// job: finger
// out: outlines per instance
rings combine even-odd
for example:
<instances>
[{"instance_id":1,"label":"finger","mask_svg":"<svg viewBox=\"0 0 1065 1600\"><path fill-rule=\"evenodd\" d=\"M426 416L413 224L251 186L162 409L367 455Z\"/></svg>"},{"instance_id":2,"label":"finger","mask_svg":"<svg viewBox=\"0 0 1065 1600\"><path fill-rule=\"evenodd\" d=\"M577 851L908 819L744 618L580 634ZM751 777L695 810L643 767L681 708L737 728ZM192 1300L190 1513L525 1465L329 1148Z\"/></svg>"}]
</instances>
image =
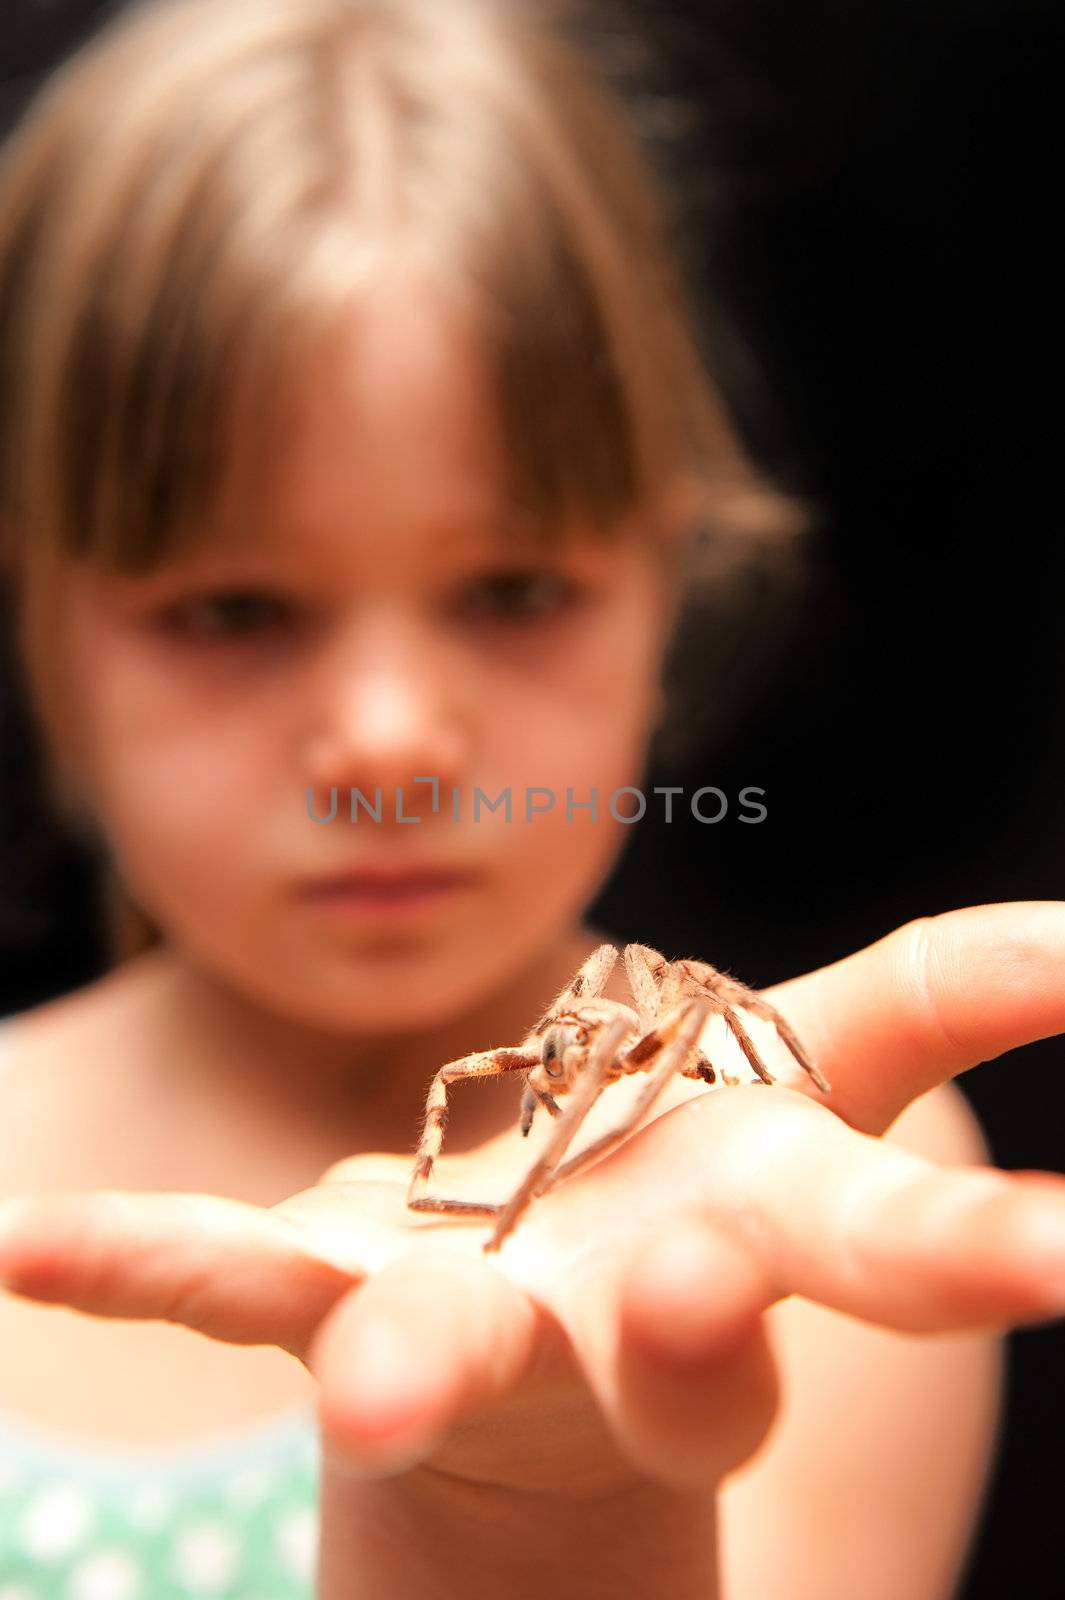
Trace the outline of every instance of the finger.
<instances>
[{"instance_id":1,"label":"finger","mask_svg":"<svg viewBox=\"0 0 1065 1600\"><path fill-rule=\"evenodd\" d=\"M794 1293L855 1317L901 1331L930 1333L995 1327L1060 1315L1065 1308L1065 1178L1047 1173L1012 1175L982 1166L944 1167L891 1142L858 1132L813 1100L782 1087L747 1086L694 1098L633 1135L624 1147L566 1188L566 1236L556 1248L573 1252L567 1315L578 1341L587 1303L602 1293L595 1262L612 1258L595 1240L615 1236L624 1218L636 1247L663 1241L679 1219L691 1217L722 1229L749 1262L755 1281L732 1289L739 1314ZM541 1201L540 1228L551 1227L553 1195ZM707 1303L706 1317L734 1316Z\"/></svg>"},{"instance_id":2,"label":"finger","mask_svg":"<svg viewBox=\"0 0 1065 1600\"><path fill-rule=\"evenodd\" d=\"M323 1450L348 1472L369 1477L392 1475L424 1459L463 1418L506 1397L524 1374L535 1349L538 1312L522 1291L477 1257L436 1248L411 1251L377 1272L364 1286L344 1297L322 1323L312 1342L307 1365L321 1384L320 1415ZM464 1470L476 1472L475 1464L467 1462Z\"/></svg>"},{"instance_id":3,"label":"finger","mask_svg":"<svg viewBox=\"0 0 1065 1600\"><path fill-rule=\"evenodd\" d=\"M667 1150L674 1169L693 1174L684 1192L689 1209L720 1222L744 1242L777 1297L794 1292L850 1315L901 1331L931 1333L1002 1326L1059 1315L1065 1310L1065 1179L1049 1173L1013 1175L982 1166L944 1167L890 1142L858 1132L811 1100L790 1090L747 1087L726 1096L703 1096L662 1120L676 1119ZM657 1124L636 1138L648 1140L640 1159L651 1160Z\"/></svg>"},{"instance_id":4,"label":"finger","mask_svg":"<svg viewBox=\"0 0 1065 1600\"><path fill-rule=\"evenodd\" d=\"M770 1429L779 1404L777 1372L761 1313L776 1295L758 1259L724 1229L690 1216L640 1250L622 1281L615 1314L601 1306L594 1354L585 1368L619 1447L644 1476L681 1490L705 1489L742 1465L759 1448Z\"/></svg>"},{"instance_id":5,"label":"finger","mask_svg":"<svg viewBox=\"0 0 1065 1600\"><path fill-rule=\"evenodd\" d=\"M740 1465L760 1443L776 1412L775 1371L762 1312L793 1292L849 1315L899 1331L928 1333L1005 1327L1065 1312L1065 1180L1044 1172L1009 1175L980 1167L944 1168L904 1149L856 1131L802 1095L749 1087L724 1096L703 1096L665 1115L595 1169L595 1189L578 1177L568 1198L571 1227L585 1240L561 1306L564 1322L608 1425L628 1457L652 1477L679 1487L705 1484ZM619 1215L627 1218L637 1238L629 1274L595 1272L594 1231L607 1227L616 1238ZM659 1180L663 1163L677 1176L667 1197Z\"/></svg>"},{"instance_id":6,"label":"finger","mask_svg":"<svg viewBox=\"0 0 1065 1600\"><path fill-rule=\"evenodd\" d=\"M228 1343L276 1344L303 1359L314 1327L356 1278L354 1269L310 1252L297 1224L278 1213L231 1199L198 1194L98 1191L17 1196L0 1204L0 1280L8 1290L34 1300L62 1304L102 1317L167 1320Z\"/></svg>"},{"instance_id":7,"label":"finger","mask_svg":"<svg viewBox=\"0 0 1065 1600\"><path fill-rule=\"evenodd\" d=\"M1065 901L1022 901L971 907L909 922L867 948L830 965L764 991L786 1017L833 1086L825 1102L856 1129L881 1134L910 1102L932 1087L1012 1048L1065 1031ZM793 1086L818 1099L823 1097L798 1074Z\"/></svg>"}]
</instances>

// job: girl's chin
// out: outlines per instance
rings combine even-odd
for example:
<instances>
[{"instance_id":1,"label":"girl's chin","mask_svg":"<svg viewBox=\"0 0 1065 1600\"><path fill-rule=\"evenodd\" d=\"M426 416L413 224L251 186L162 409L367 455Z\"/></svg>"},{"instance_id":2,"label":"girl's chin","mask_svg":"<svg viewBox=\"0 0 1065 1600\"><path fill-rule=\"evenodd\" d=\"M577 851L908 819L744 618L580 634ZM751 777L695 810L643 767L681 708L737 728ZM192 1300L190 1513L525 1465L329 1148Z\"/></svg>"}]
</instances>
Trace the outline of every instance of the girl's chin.
<instances>
[{"instance_id":1,"label":"girl's chin","mask_svg":"<svg viewBox=\"0 0 1065 1600\"><path fill-rule=\"evenodd\" d=\"M362 1034L400 1035L449 1025L488 998L490 986L482 979L472 983L470 969L440 962L420 961L408 954L405 959L381 959L362 965L341 988L331 983L327 991L312 981L292 998L306 1014L311 1001L317 1025L355 1036Z\"/></svg>"}]
</instances>

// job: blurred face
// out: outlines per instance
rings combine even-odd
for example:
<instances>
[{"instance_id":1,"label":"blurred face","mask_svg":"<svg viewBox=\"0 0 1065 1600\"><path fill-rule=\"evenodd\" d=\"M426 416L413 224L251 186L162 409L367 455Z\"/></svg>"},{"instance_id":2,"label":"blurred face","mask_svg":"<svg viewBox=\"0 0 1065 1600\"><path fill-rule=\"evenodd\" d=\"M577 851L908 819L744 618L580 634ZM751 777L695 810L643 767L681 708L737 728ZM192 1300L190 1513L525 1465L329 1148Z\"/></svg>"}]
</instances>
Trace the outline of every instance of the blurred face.
<instances>
[{"instance_id":1,"label":"blurred face","mask_svg":"<svg viewBox=\"0 0 1065 1600\"><path fill-rule=\"evenodd\" d=\"M282 448L253 485L227 493L204 549L141 579L73 570L67 591L65 640L85 782L130 888L175 944L248 997L316 1027L389 1032L449 1020L513 977L571 929L607 871L625 834L607 805L614 790L639 782L670 608L662 562L633 537L611 547L582 536L557 555L508 536L500 450L485 375L461 324L427 294L390 287L316 359L295 399Z\"/></svg>"}]
</instances>

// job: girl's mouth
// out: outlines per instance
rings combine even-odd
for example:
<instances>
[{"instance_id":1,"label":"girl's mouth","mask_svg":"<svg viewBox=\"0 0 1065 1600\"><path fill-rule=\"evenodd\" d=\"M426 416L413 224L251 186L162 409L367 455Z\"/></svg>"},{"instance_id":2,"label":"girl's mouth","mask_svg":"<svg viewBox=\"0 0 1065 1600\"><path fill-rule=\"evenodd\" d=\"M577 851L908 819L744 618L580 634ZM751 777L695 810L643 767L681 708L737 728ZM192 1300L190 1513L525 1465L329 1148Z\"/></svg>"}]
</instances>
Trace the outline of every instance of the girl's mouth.
<instances>
[{"instance_id":1,"label":"girl's mouth","mask_svg":"<svg viewBox=\"0 0 1065 1600\"><path fill-rule=\"evenodd\" d=\"M364 869L318 880L304 886L301 897L324 911L345 915L402 913L430 909L446 902L475 882L475 875L470 869L423 867L413 867L406 869Z\"/></svg>"}]
</instances>

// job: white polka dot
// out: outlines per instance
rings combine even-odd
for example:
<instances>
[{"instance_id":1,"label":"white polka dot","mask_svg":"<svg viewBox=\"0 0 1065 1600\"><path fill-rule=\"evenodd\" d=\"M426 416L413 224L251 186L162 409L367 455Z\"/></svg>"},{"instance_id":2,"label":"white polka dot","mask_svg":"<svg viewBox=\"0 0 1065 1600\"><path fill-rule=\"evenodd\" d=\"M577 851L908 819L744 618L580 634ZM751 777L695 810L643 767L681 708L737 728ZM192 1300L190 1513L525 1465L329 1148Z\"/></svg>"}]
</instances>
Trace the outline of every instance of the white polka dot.
<instances>
[{"instance_id":1,"label":"white polka dot","mask_svg":"<svg viewBox=\"0 0 1065 1600\"><path fill-rule=\"evenodd\" d=\"M39 1560L55 1559L67 1555L84 1539L93 1519L93 1508L87 1495L73 1485L57 1484L38 1493L24 1512L20 1526L20 1543L26 1553Z\"/></svg>"},{"instance_id":2,"label":"white polka dot","mask_svg":"<svg viewBox=\"0 0 1065 1600\"><path fill-rule=\"evenodd\" d=\"M310 1506L285 1513L280 1520L275 1537L280 1559L288 1571L298 1578L312 1581L315 1572L318 1532L318 1516Z\"/></svg>"},{"instance_id":3,"label":"white polka dot","mask_svg":"<svg viewBox=\"0 0 1065 1600\"><path fill-rule=\"evenodd\" d=\"M14 1584L6 1584L0 1587L0 1600L35 1600L35 1596L29 1588L19 1583Z\"/></svg>"},{"instance_id":4,"label":"white polka dot","mask_svg":"<svg viewBox=\"0 0 1065 1600\"><path fill-rule=\"evenodd\" d=\"M128 1503L128 1520L136 1526L147 1530L160 1528L173 1509L174 1503L172 1494L160 1485L148 1484L137 1490L132 1494Z\"/></svg>"},{"instance_id":5,"label":"white polka dot","mask_svg":"<svg viewBox=\"0 0 1065 1600\"><path fill-rule=\"evenodd\" d=\"M238 1556L238 1542L221 1523L207 1521L191 1524L174 1542L174 1566L181 1582L195 1594L210 1594L223 1590L231 1580Z\"/></svg>"},{"instance_id":6,"label":"white polka dot","mask_svg":"<svg viewBox=\"0 0 1065 1600\"><path fill-rule=\"evenodd\" d=\"M276 1481L275 1473L268 1468L252 1466L244 1468L234 1474L225 1487L224 1495L228 1503L238 1508L246 1509L260 1502L266 1498Z\"/></svg>"},{"instance_id":7,"label":"white polka dot","mask_svg":"<svg viewBox=\"0 0 1065 1600\"><path fill-rule=\"evenodd\" d=\"M9 1493L20 1487L24 1480L25 1474L21 1466L14 1460L4 1457L0 1457L0 1494ZM0 1589L0 1600L2 1600L3 1593Z\"/></svg>"},{"instance_id":8,"label":"white polka dot","mask_svg":"<svg viewBox=\"0 0 1065 1600\"><path fill-rule=\"evenodd\" d=\"M72 1573L66 1593L70 1600L134 1600L141 1592L141 1568L135 1560L120 1550L102 1550L80 1560Z\"/></svg>"}]
</instances>

